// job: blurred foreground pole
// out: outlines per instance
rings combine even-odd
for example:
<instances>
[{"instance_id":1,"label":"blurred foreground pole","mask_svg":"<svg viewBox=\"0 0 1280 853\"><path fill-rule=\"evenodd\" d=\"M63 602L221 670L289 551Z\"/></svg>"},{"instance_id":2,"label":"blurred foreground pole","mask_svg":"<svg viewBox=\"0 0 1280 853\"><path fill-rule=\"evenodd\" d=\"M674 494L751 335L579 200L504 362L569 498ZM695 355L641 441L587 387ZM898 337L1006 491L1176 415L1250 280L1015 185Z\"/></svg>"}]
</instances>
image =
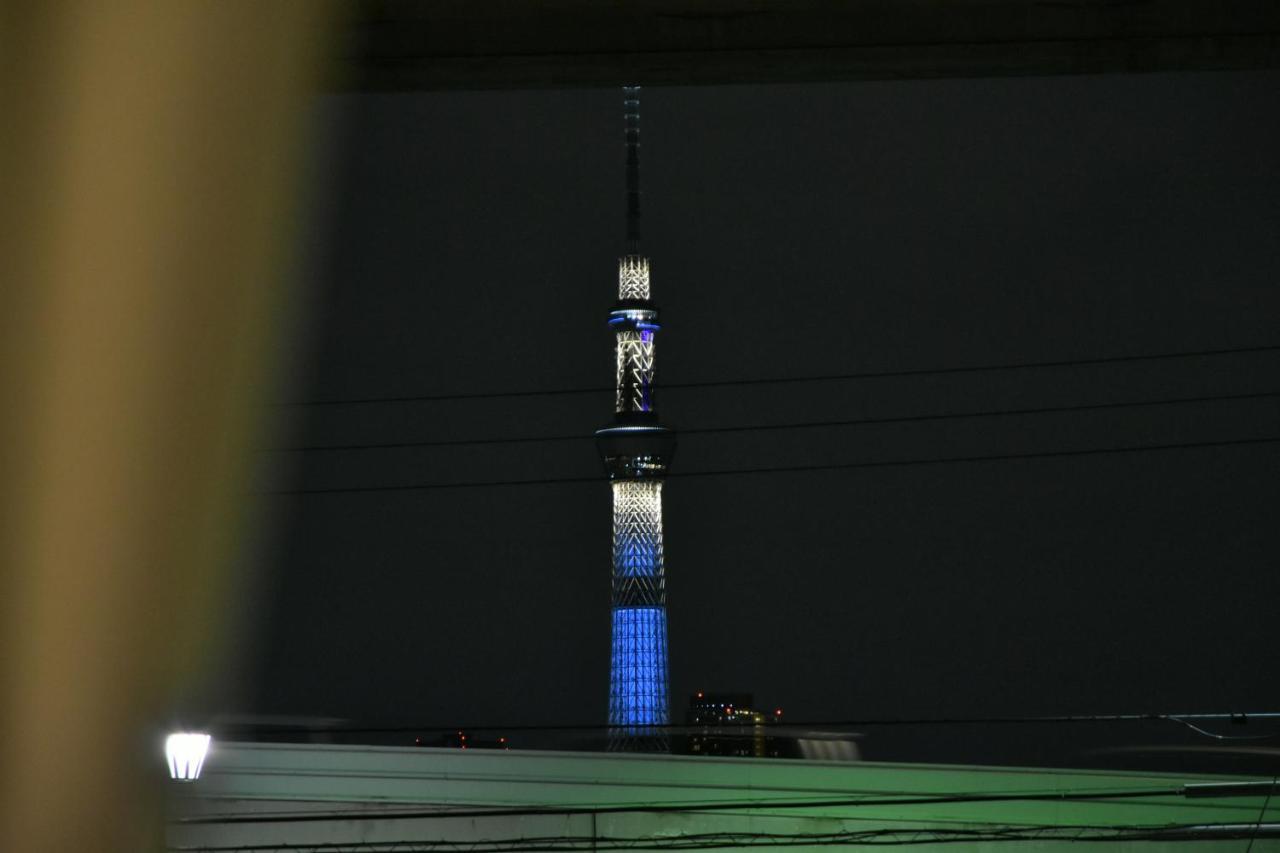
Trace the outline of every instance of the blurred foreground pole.
<instances>
[{"instance_id":1,"label":"blurred foreground pole","mask_svg":"<svg viewBox=\"0 0 1280 853\"><path fill-rule=\"evenodd\" d=\"M160 740L149 732L183 680L198 672L226 607L226 567L246 498L247 446L263 410L261 394L271 371L264 358L283 299L304 115L326 31L328 6L312 2L185 2L15 3L0 9L0 851L132 851L159 848L158 796L166 776Z\"/></svg>"}]
</instances>

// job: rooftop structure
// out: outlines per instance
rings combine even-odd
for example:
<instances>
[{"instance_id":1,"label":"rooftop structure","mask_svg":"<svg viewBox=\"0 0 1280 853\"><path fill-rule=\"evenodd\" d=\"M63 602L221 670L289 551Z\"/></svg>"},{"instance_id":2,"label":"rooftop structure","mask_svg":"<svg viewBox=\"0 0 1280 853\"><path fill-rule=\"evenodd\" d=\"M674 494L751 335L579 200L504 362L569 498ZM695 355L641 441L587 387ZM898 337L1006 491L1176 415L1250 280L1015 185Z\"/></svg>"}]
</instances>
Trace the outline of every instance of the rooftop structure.
<instances>
[{"instance_id":1,"label":"rooftop structure","mask_svg":"<svg viewBox=\"0 0 1280 853\"><path fill-rule=\"evenodd\" d=\"M782 709L755 710L752 694L708 693L700 691L691 696L685 714L686 735L685 752L695 755L763 757L790 757L789 740L770 731L781 719Z\"/></svg>"},{"instance_id":2,"label":"rooftop structure","mask_svg":"<svg viewBox=\"0 0 1280 853\"><path fill-rule=\"evenodd\" d=\"M1280 840L1280 824L1267 820L1263 807L1272 779L1078 770L583 753L288 744L226 743L211 752L199 781L170 785L168 847L192 852L237 849L308 851L401 849L542 850L679 849L696 845L741 850L769 839L791 846L906 842L928 850L988 850L1057 849L1055 842L1090 840L1094 850L1187 850L1243 850L1248 838Z\"/></svg>"}]
</instances>

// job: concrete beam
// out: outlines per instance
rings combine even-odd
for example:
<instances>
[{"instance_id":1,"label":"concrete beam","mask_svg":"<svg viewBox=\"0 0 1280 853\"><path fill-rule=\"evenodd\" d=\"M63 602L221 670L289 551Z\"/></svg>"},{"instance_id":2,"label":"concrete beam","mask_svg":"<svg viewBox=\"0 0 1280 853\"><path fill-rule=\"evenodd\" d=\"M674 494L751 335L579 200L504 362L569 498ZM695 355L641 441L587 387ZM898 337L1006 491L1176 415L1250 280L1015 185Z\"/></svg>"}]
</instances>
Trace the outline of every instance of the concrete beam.
<instances>
[{"instance_id":1,"label":"concrete beam","mask_svg":"<svg viewBox=\"0 0 1280 853\"><path fill-rule=\"evenodd\" d=\"M330 66L329 87L341 90L375 91L616 86L631 81L644 85L774 83L964 77L1261 69L1280 67L1280 4L1270 0L921 0L682 0L553 0L436 0L426 3L397 0L365 0L344 26Z\"/></svg>"}]
</instances>

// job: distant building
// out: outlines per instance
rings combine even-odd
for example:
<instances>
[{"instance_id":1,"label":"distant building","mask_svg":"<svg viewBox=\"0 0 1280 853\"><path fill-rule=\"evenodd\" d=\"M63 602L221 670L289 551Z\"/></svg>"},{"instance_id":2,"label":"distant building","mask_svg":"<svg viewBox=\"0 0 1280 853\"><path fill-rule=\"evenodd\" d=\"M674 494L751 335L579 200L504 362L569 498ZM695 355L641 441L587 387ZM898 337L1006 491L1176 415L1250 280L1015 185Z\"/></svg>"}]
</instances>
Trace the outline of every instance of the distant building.
<instances>
[{"instance_id":1,"label":"distant building","mask_svg":"<svg viewBox=\"0 0 1280 853\"><path fill-rule=\"evenodd\" d=\"M753 697L750 693L734 694L714 694L701 692L691 695L685 717L686 732L684 753L692 755L730 756L769 758L799 757L794 739L771 731L782 718L782 708L763 711L753 708Z\"/></svg>"},{"instance_id":2,"label":"distant building","mask_svg":"<svg viewBox=\"0 0 1280 853\"><path fill-rule=\"evenodd\" d=\"M476 737L462 729L455 732L446 733L436 736L420 736L415 739L415 746L424 747L463 749L493 749L506 750L511 749L508 740L505 736Z\"/></svg>"},{"instance_id":3,"label":"distant building","mask_svg":"<svg viewBox=\"0 0 1280 853\"><path fill-rule=\"evenodd\" d=\"M728 756L767 758L787 758L828 761L859 761L861 756L856 734L840 731L797 730L793 727L781 728L782 708L759 710L755 708L752 693L706 693L701 691L691 695L685 717L686 734L680 752L691 755Z\"/></svg>"}]
</instances>

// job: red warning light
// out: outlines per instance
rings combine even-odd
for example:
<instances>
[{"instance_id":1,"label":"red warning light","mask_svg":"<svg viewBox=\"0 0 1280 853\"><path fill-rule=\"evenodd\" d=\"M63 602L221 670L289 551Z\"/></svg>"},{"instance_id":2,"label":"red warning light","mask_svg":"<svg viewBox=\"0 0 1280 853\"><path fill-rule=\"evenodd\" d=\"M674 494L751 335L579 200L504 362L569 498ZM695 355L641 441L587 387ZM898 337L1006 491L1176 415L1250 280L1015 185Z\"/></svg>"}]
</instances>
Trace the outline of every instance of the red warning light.
<instances>
[{"instance_id":1,"label":"red warning light","mask_svg":"<svg viewBox=\"0 0 1280 853\"><path fill-rule=\"evenodd\" d=\"M775 716L781 716L783 712L782 713L782 709L778 708L779 709L775 709Z\"/></svg>"}]
</instances>

